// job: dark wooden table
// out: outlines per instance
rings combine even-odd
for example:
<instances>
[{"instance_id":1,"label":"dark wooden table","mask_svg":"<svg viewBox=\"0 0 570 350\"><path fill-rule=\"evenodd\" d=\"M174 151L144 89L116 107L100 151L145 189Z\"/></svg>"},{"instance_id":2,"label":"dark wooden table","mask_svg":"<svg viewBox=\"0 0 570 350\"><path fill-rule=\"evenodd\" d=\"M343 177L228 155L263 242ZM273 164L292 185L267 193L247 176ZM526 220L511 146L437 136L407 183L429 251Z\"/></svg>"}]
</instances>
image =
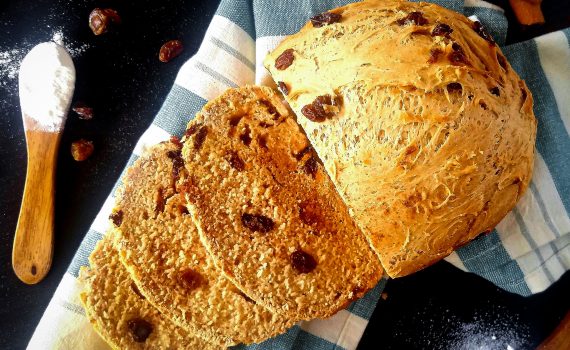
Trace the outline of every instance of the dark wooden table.
<instances>
[{"instance_id":1,"label":"dark wooden table","mask_svg":"<svg viewBox=\"0 0 570 350\"><path fill-rule=\"evenodd\" d=\"M196 51L217 5L217 1L172 0L159 2L148 0L99 1L45 0L28 1L2 0L0 7L0 349L21 349L25 347L77 247L120 173L137 139L148 126L170 88L180 65ZM483 347L505 349L508 344L517 349L532 349L550 334L569 308L570 277L568 273L546 292L527 298L509 294L476 276L464 273L443 262L409 277L390 281L361 342L361 349L447 349ZM61 143L57 177L55 253L51 272L41 284L33 286L23 285L12 272L10 256L23 188L26 166L26 151L17 93L17 67L8 60L18 60L36 43L49 40L60 33L76 55L77 83L74 101L82 100L95 108L95 118L90 121L79 120L76 115L70 114ZM549 0L542 5L548 24L523 30L514 23L511 13L507 12L511 25L507 41L515 42L570 25L570 2ZM99 37L93 36L87 25L87 17L93 7L115 7L121 14L124 22L118 30ZM181 57L167 64L158 62L157 52L163 42L173 38L183 39L186 48ZM88 160L79 164L71 159L69 150L70 142L80 138L92 139L95 143L95 154Z\"/></svg>"}]
</instances>

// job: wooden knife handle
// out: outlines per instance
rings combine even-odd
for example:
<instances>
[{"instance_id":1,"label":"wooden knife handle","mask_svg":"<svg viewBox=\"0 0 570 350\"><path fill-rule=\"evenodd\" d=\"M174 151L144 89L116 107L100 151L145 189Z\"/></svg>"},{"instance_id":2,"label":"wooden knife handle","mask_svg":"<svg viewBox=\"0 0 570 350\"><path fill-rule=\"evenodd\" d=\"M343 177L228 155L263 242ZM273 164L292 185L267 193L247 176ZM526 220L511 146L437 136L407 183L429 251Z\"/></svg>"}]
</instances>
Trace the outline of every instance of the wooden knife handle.
<instances>
[{"instance_id":1,"label":"wooden knife handle","mask_svg":"<svg viewBox=\"0 0 570 350\"><path fill-rule=\"evenodd\" d=\"M14 240L12 259L12 264L14 271L20 280L27 284L36 284L46 276L51 266L53 252L55 167L60 136L59 133L30 130L26 132L28 156L28 163L24 193L16 230Z\"/></svg>"}]
</instances>

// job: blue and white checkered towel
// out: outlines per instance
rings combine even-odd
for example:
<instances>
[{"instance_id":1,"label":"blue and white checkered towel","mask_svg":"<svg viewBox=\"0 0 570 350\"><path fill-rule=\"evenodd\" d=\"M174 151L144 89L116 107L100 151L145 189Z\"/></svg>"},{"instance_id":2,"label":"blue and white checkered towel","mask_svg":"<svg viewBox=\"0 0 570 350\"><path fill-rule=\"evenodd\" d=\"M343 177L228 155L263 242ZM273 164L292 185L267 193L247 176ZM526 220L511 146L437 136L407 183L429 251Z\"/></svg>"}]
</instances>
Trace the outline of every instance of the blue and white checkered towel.
<instances>
[{"instance_id":1,"label":"blue and white checkered towel","mask_svg":"<svg viewBox=\"0 0 570 350\"><path fill-rule=\"evenodd\" d=\"M445 259L459 268L480 275L506 290L526 296L544 290L570 268L570 51L569 44L570 30L566 29L525 42L502 48L514 68L527 83L534 96L534 110L538 121L537 152L533 181L524 197L491 234L481 237ZM262 65L263 57L287 35L294 33L313 15L344 4L347 0L312 1L308 0L275 1L269 0L222 0L197 54L184 64L162 108L147 131L143 134L133 152L129 165L150 145L168 139L170 135L181 135L188 121L210 99L214 98L230 87L268 83L270 79ZM89 349L104 348L104 344L92 331L78 300L79 285L76 280L79 267L88 264L87 259L95 244L106 231L114 199L111 193L89 230L42 318L29 344L29 349ZM355 349L379 298L385 282L383 279L377 287L361 299L329 319L300 323L285 334L248 349ZM434 2L469 16L477 16L502 47L505 41L507 22L500 8L480 0L442 0Z\"/></svg>"}]
</instances>

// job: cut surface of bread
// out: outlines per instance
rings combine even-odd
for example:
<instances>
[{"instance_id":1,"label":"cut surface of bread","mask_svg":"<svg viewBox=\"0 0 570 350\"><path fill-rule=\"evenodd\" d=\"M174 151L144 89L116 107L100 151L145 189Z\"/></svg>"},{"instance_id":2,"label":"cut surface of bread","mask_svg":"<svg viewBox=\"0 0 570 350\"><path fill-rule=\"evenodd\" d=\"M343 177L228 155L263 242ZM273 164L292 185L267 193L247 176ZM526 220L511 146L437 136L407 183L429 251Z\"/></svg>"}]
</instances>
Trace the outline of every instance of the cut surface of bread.
<instances>
[{"instance_id":1,"label":"cut surface of bread","mask_svg":"<svg viewBox=\"0 0 570 350\"><path fill-rule=\"evenodd\" d=\"M307 319L330 316L364 294L378 282L382 273L379 261L363 236L350 217L346 208L311 148L306 137L276 93L268 87L247 86L242 88L228 90L217 98L209 102L189 125L184 141L182 153L185 165L191 173L184 189L192 216L198 226L201 239L217 266L249 297L276 312L298 319Z\"/></svg>"},{"instance_id":2,"label":"cut surface of bread","mask_svg":"<svg viewBox=\"0 0 570 350\"><path fill-rule=\"evenodd\" d=\"M532 175L536 129L531 93L507 61L496 44L479 22L473 22L461 15L433 4L387 0L361 2L334 9L306 24L298 33L288 37L266 57L264 64L280 87L354 218L378 254L387 273L393 277L407 275L441 259L482 233L491 231L514 206L529 184Z\"/></svg>"},{"instance_id":3,"label":"cut surface of bread","mask_svg":"<svg viewBox=\"0 0 570 350\"><path fill-rule=\"evenodd\" d=\"M259 342L284 332L295 322L290 319L276 315L248 298L237 288L216 268L199 239L197 230L186 208L184 197L177 192L181 183L189 176L181 157L180 142L167 142L152 147L144 152L129 169L123 180L123 186L118 196L112 219L118 227L116 245L119 250L121 260L127 267L142 294L165 315L183 327L211 342L224 345Z\"/></svg>"},{"instance_id":4,"label":"cut surface of bread","mask_svg":"<svg viewBox=\"0 0 570 350\"><path fill-rule=\"evenodd\" d=\"M217 349L221 347L212 345L177 326L158 312L140 293L124 267L120 262L117 252L113 247L112 234L110 231L97 245L90 257L90 267L81 267L80 278L86 287L80 296L87 316L94 328L113 349Z\"/></svg>"}]
</instances>

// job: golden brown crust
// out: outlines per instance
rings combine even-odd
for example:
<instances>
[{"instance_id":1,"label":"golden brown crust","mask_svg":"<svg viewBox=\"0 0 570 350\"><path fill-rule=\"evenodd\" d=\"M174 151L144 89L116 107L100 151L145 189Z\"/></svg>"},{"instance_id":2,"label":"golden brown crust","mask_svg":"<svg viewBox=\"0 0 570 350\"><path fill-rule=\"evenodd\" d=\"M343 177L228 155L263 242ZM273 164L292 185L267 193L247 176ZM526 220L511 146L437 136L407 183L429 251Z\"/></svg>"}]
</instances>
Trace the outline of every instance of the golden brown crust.
<instances>
[{"instance_id":1,"label":"golden brown crust","mask_svg":"<svg viewBox=\"0 0 570 350\"><path fill-rule=\"evenodd\" d=\"M342 15L339 22L316 28L309 22L300 32L285 39L263 62L276 81L288 87L287 99L353 216L378 254L388 274L393 277L407 275L441 259L482 232L493 228L515 204L528 186L532 173L536 127L530 91L508 63L497 46L481 27L463 16L435 5L388 0L356 3L330 11ZM276 58L289 49L294 51L292 63L285 69L275 68ZM321 103L322 109L315 118L317 97L329 95L331 103Z\"/></svg>"},{"instance_id":2,"label":"golden brown crust","mask_svg":"<svg viewBox=\"0 0 570 350\"><path fill-rule=\"evenodd\" d=\"M273 90L265 87L248 86L229 90L207 104L189 125L189 137L184 141L183 156L187 167L193 174L187 184L186 191L192 216L198 226L201 239L218 267L249 297L274 311L298 319L307 319L330 316L374 286L381 276L381 267L365 238L357 228L313 151L308 148L308 140Z\"/></svg>"},{"instance_id":3,"label":"golden brown crust","mask_svg":"<svg viewBox=\"0 0 570 350\"><path fill-rule=\"evenodd\" d=\"M167 142L148 149L131 167L123 179L123 187L116 204L115 213L122 212L122 220L118 230L117 241L121 260L127 268L143 295L165 315L184 328L211 342L228 346L233 344L259 342L286 331L294 322L289 319L275 315L261 306L251 302L217 269L200 242L197 230L187 210L184 198L178 191L190 174L185 170L179 147L176 143Z\"/></svg>"},{"instance_id":4,"label":"golden brown crust","mask_svg":"<svg viewBox=\"0 0 570 350\"><path fill-rule=\"evenodd\" d=\"M90 257L90 268L82 267L80 277L85 286L85 290L81 293L80 297L86 311L86 315L94 328L113 349L219 349L218 345L214 346L178 327L162 315L140 295L126 270L119 261L118 255L112 244L112 233L108 233L97 245ZM133 335L133 330L138 331Z\"/></svg>"}]
</instances>

